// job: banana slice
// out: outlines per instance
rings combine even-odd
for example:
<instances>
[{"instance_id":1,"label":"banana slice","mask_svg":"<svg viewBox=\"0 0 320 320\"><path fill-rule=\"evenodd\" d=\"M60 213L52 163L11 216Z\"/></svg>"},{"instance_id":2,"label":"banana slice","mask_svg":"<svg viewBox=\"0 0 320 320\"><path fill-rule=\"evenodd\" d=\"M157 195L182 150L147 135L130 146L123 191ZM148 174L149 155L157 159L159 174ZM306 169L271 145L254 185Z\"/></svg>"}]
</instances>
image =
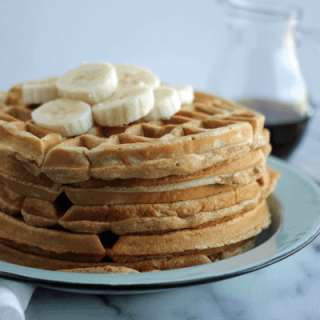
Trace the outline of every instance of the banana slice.
<instances>
[{"instance_id":1,"label":"banana slice","mask_svg":"<svg viewBox=\"0 0 320 320\"><path fill-rule=\"evenodd\" d=\"M22 85L22 96L24 104L39 104L47 102L59 98L58 91L56 85L57 78L49 78L39 81L33 81L27 82Z\"/></svg>"},{"instance_id":2,"label":"banana slice","mask_svg":"<svg viewBox=\"0 0 320 320\"><path fill-rule=\"evenodd\" d=\"M66 99L58 99L53 101L48 102L39 107L32 112L32 118L36 124L42 127L49 129L62 135L62 136L69 137L79 135L87 132L93 125L93 121L91 109L90 105L84 102Z\"/></svg>"},{"instance_id":3,"label":"banana slice","mask_svg":"<svg viewBox=\"0 0 320 320\"><path fill-rule=\"evenodd\" d=\"M155 101L154 106L150 112L150 113L145 116L141 121L150 121L164 119L169 119L173 115L179 111L181 107L181 102L177 90L167 87L161 87L154 90Z\"/></svg>"},{"instance_id":4,"label":"banana slice","mask_svg":"<svg viewBox=\"0 0 320 320\"><path fill-rule=\"evenodd\" d=\"M118 80L118 87L123 89L137 86L141 84L144 84L148 86L153 90L160 86L160 80L157 75L156 75L147 69L141 67L137 65L131 64L119 64L115 66L117 72Z\"/></svg>"},{"instance_id":5,"label":"banana slice","mask_svg":"<svg viewBox=\"0 0 320 320\"><path fill-rule=\"evenodd\" d=\"M96 123L101 126L111 126L125 125L135 121L148 114L154 105L154 94L152 89L148 86L144 85L140 85L132 88L128 88L125 90L116 90L115 94L110 98L93 106L92 109L93 116Z\"/></svg>"},{"instance_id":6,"label":"banana slice","mask_svg":"<svg viewBox=\"0 0 320 320\"><path fill-rule=\"evenodd\" d=\"M84 63L80 66L67 72L59 78L56 84L60 95L64 98L83 101L89 104L94 104L105 100L111 96L117 87L118 81L116 70L110 63L96 62L98 63Z\"/></svg>"},{"instance_id":7,"label":"banana slice","mask_svg":"<svg viewBox=\"0 0 320 320\"><path fill-rule=\"evenodd\" d=\"M190 85L169 85L165 84L163 86L172 88L176 90L177 90L182 105L189 104L191 104L194 100L194 90L192 86Z\"/></svg>"}]
</instances>

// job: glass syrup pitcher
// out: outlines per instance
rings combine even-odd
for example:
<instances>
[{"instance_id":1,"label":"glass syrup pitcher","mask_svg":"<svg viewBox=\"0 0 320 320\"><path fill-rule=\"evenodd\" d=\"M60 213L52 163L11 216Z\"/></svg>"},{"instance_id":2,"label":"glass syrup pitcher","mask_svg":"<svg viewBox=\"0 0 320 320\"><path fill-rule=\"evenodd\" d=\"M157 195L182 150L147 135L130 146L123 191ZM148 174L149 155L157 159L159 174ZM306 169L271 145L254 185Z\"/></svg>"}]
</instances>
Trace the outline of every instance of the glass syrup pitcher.
<instances>
[{"instance_id":1,"label":"glass syrup pitcher","mask_svg":"<svg viewBox=\"0 0 320 320\"><path fill-rule=\"evenodd\" d=\"M266 118L265 127L269 129L271 134L270 141L273 149L272 154L281 158L287 159L299 143L305 131L307 124L313 113L313 109L309 101L308 91L300 67L296 51L296 41L299 36L313 38L319 37L311 32L304 34L302 30L298 31L297 26L303 12L299 7L288 6L265 2L255 2L243 0L220 0L226 12L227 39L223 58L219 65L213 89L217 94L235 101L265 114Z\"/></svg>"}]
</instances>

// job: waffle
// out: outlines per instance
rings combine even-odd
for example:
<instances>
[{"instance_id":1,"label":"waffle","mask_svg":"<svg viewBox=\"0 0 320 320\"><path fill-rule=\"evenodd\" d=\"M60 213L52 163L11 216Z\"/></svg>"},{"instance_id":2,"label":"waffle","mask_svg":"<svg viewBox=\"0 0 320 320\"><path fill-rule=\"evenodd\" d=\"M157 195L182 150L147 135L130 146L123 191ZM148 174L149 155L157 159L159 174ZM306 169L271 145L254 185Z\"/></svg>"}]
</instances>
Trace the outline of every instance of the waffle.
<instances>
[{"instance_id":1,"label":"waffle","mask_svg":"<svg viewBox=\"0 0 320 320\"><path fill-rule=\"evenodd\" d=\"M265 199L275 188L279 174L266 166L266 161L271 149L269 142L269 133L264 127L264 116L258 113L218 97L197 92L194 103L185 106L168 120L141 123L137 122L127 126L109 127L93 126L88 133L66 139L55 133L35 125L31 119L31 111L38 106L22 105L21 87L21 83L8 92L0 110L0 260L41 269L93 273L128 273L145 272L183 268L226 259L251 249L255 243L256 236L272 222Z\"/></svg>"},{"instance_id":2,"label":"waffle","mask_svg":"<svg viewBox=\"0 0 320 320\"><path fill-rule=\"evenodd\" d=\"M20 211L24 220L28 225L45 228L56 226L59 218L59 214L62 210L55 203L45 200L30 197L26 197L24 200Z\"/></svg>"},{"instance_id":3,"label":"waffle","mask_svg":"<svg viewBox=\"0 0 320 320\"><path fill-rule=\"evenodd\" d=\"M113 267L112 273L117 273L116 268L126 268L140 272L144 272L156 270L166 270L177 269L205 264L225 259L247 251L254 247L255 239L250 239L245 242L235 245L222 248L224 250L209 257L203 254L194 254L170 258L164 259L158 259L135 262L124 263L104 262L77 262L68 260L54 259L22 251L0 243L0 259L7 262L34 268L58 271L85 272L90 269L105 268Z\"/></svg>"},{"instance_id":4,"label":"waffle","mask_svg":"<svg viewBox=\"0 0 320 320\"><path fill-rule=\"evenodd\" d=\"M184 200L180 197L187 197L183 190L198 187L200 191L205 186L216 184L245 184L257 179L263 172L267 155L270 152L268 146L266 146L267 151L262 152L261 148L250 152L231 163L225 162L189 175L179 176L171 176L158 179L135 179L104 181L100 179L90 179L83 183L76 183L69 185L65 185L54 182L43 173L36 176L24 167L21 162L9 156L4 151L0 158L0 181L6 185L13 191L22 195L32 197L53 201L64 191L68 197L74 204L85 205L94 205L130 203L136 203L165 202L167 197L174 197L175 201Z\"/></svg>"},{"instance_id":5,"label":"waffle","mask_svg":"<svg viewBox=\"0 0 320 320\"><path fill-rule=\"evenodd\" d=\"M34 125L30 119L25 123L20 122L12 116L8 121L8 111L4 111L0 123L0 144L2 149L6 149L10 155L21 161L24 166L34 174L45 173L52 181L65 184L89 180L91 177L105 180L118 178L122 179L141 178L155 179L171 175L183 175L201 170L222 162L232 160L243 155L253 149L268 143L269 137L268 131L263 128L264 116L233 103L213 96L197 93L194 104L183 108L169 120L108 128L93 127L88 133L75 138L63 141L59 135Z\"/></svg>"},{"instance_id":6,"label":"waffle","mask_svg":"<svg viewBox=\"0 0 320 320\"><path fill-rule=\"evenodd\" d=\"M12 215L18 215L21 211L22 206L24 199L24 197L14 192L10 189L4 185L0 183L0 211L6 212L7 214Z\"/></svg>"},{"instance_id":7,"label":"waffle","mask_svg":"<svg viewBox=\"0 0 320 320\"><path fill-rule=\"evenodd\" d=\"M111 249L107 250L107 254L116 262L125 262L154 259L196 253L205 253L210 256L215 253L217 248L244 240L255 236L270 225L270 218L265 201L262 201L255 209L251 210L223 223L218 223L208 227L199 229L189 229L166 233L159 235L132 235L120 236L117 241Z\"/></svg>"}]
</instances>

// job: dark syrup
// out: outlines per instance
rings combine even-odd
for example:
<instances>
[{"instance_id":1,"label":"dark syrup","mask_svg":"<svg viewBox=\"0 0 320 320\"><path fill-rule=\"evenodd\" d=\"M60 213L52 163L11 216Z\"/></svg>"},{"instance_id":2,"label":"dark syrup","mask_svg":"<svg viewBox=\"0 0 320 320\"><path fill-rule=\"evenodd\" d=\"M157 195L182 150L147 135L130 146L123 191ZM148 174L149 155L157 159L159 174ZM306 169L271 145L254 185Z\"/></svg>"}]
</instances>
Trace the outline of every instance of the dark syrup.
<instances>
[{"instance_id":1,"label":"dark syrup","mask_svg":"<svg viewBox=\"0 0 320 320\"><path fill-rule=\"evenodd\" d=\"M272 155L283 159L287 159L299 144L306 130L309 121L312 116L308 113L300 115L292 105L275 101L246 99L238 102L241 104L258 111L266 116L265 126L270 132L270 142L272 146Z\"/></svg>"}]
</instances>

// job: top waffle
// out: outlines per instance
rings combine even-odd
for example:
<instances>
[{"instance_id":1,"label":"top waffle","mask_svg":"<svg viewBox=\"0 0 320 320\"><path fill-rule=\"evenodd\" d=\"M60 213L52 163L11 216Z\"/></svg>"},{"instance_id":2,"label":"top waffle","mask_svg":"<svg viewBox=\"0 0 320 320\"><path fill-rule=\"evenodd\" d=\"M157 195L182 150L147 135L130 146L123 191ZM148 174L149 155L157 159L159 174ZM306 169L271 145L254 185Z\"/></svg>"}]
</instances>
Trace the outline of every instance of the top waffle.
<instances>
[{"instance_id":1,"label":"top waffle","mask_svg":"<svg viewBox=\"0 0 320 320\"><path fill-rule=\"evenodd\" d=\"M263 129L264 121L264 116L246 108L212 95L196 92L194 103L182 107L179 112L168 120L156 121L113 127L103 127L96 125L86 134L67 139L54 132L40 127L34 124L30 117L31 109L15 106L3 107L0 113L0 146L1 152L11 156L22 162L23 166L28 170L37 175L42 172L55 182L62 183L71 183L89 180L92 177L106 180L118 178L126 179L135 178L153 179L171 175L179 175L191 173L207 168L219 162L230 161L246 154L251 150L266 144L269 140L268 131Z\"/></svg>"}]
</instances>

